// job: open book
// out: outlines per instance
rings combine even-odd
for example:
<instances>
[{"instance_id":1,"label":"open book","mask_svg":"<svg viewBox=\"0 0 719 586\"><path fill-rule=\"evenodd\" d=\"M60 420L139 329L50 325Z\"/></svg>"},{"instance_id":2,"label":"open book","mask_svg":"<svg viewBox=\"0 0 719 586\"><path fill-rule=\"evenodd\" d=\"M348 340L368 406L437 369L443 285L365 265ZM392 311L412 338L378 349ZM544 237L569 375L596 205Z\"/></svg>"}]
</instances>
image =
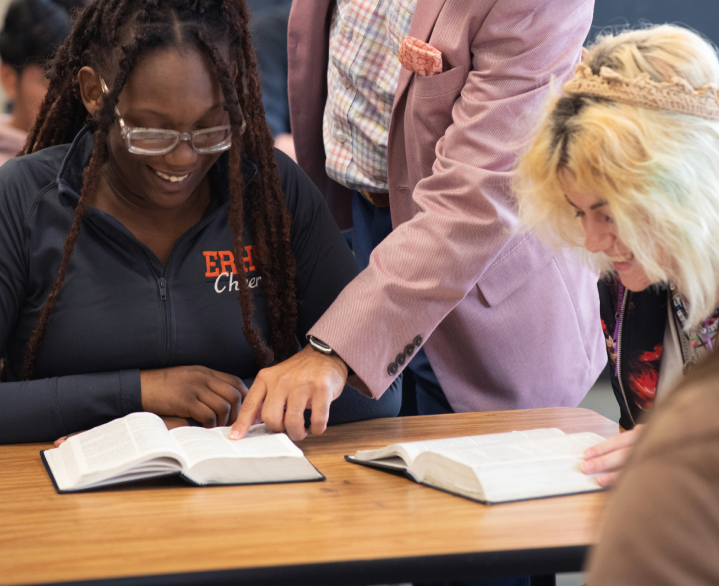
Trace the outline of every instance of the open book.
<instances>
[{"instance_id":1,"label":"open book","mask_svg":"<svg viewBox=\"0 0 719 586\"><path fill-rule=\"evenodd\" d=\"M253 484L325 480L324 476L305 458L301 450L283 433L272 433L263 425L254 425L243 440L232 441L228 439L229 427L209 429L194 427L181 427L168 431L161 418L151 413L140 412L131 414L71 437L59 447L42 452L42 458L58 492L71 492L166 475L178 474L195 485Z\"/></svg>"},{"instance_id":2,"label":"open book","mask_svg":"<svg viewBox=\"0 0 719 586\"><path fill-rule=\"evenodd\" d=\"M595 478L582 473L579 466L585 449L606 439L594 433L580 433L568 435L558 429L535 430L392 444L377 450L358 451L354 456L346 456L346 460L359 464L403 473L416 482L488 504L602 490Z\"/></svg>"}]
</instances>

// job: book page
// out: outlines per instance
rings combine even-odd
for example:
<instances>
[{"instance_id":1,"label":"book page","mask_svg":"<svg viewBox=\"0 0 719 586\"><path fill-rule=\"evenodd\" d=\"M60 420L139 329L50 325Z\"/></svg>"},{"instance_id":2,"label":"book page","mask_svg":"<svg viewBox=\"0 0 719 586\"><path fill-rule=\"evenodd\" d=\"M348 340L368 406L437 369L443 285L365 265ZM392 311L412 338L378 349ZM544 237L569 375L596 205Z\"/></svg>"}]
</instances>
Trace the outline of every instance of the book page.
<instances>
[{"instance_id":1,"label":"book page","mask_svg":"<svg viewBox=\"0 0 719 586\"><path fill-rule=\"evenodd\" d=\"M188 479L200 485L223 484L244 484L278 482L320 480L324 478L305 457L301 450L283 433L273 433L262 424L251 427L246 437L240 440L229 440L228 436L231 428L227 427L209 430L198 428L179 428L171 431L173 436L185 453L189 465L182 473Z\"/></svg>"},{"instance_id":2,"label":"book page","mask_svg":"<svg viewBox=\"0 0 719 586\"><path fill-rule=\"evenodd\" d=\"M119 477L139 463L159 457L163 457L169 462L164 465L166 472L180 469L182 457L176 444L167 431L163 420L152 413L134 413L71 437L59 447L44 451L44 456L60 490L70 490L90 486L99 482Z\"/></svg>"},{"instance_id":3,"label":"book page","mask_svg":"<svg viewBox=\"0 0 719 586\"><path fill-rule=\"evenodd\" d=\"M545 438L562 437L566 435L559 429L550 428L522 431L516 431L504 433L469 436L393 444L381 449L360 451L356 453L355 458L365 461L382 459L397 456L401 457L410 468L417 457L422 453L434 451L451 451L498 444L508 444Z\"/></svg>"},{"instance_id":4,"label":"book page","mask_svg":"<svg viewBox=\"0 0 719 586\"><path fill-rule=\"evenodd\" d=\"M231 427L224 427L209 429L194 427L184 427L173 429L170 433L184 453L188 469L203 461L220 458L260 458L280 456L296 456L303 457L302 451L293 444L285 434L271 432L263 423L251 427L246 437L240 440L228 440Z\"/></svg>"},{"instance_id":5,"label":"book page","mask_svg":"<svg viewBox=\"0 0 719 586\"><path fill-rule=\"evenodd\" d=\"M475 467L482 465L489 464L550 459L561 457L583 457L583 451L587 448L606 439L593 433L580 433L553 437L536 438L530 441L472 446L450 451L445 449L435 450L436 453Z\"/></svg>"},{"instance_id":6,"label":"book page","mask_svg":"<svg viewBox=\"0 0 719 586\"><path fill-rule=\"evenodd\" d=\"M581 472L580 466L585 449L606 439L594 433L580 433L560 437L539 439L527 442L472 447L453 451L440 451L425 454L416 461L416 472L421 481L489 502L499 502L599 490L599 486L594 477Z\"/></svg>"},{"instance_id":7,"label":"book page","mask_svg":"<svg viewBox=\"0 0 719 586\"><path fill-rule=\"evenodd\" d=\"M170 436L162 419L151 413L134 413L69 438L59 448L69 469L75 465L80 477L122 467L126 464L144 459L160 453L166 453L179 456L177 446Z\"/></svg>"}]
</instances>

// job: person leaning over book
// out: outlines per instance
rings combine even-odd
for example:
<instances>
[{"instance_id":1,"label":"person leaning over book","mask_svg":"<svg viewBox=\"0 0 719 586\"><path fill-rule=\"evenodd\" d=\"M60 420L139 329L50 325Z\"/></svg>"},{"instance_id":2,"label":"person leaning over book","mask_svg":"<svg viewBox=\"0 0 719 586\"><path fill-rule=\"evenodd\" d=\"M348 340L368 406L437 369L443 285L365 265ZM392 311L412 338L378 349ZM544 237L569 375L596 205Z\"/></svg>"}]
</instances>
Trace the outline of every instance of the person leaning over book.
<instances>
[{"instance_id":1,"label":"person leaning over book","mask_svg":"<svg viewBox=\"0 0 719 586\"><path fill-rule=\"evenodd\" d=\"M247 13L243 0L209 2L184 0L130 1L94 0L78 16L71 33L49 68L50 87L24 151L0 169L0 353L6 360L0 388L0 443L46 441L137 411L148 411L170 418L192 418L208 427L233 423L244 388L241 379L253 378L259 369L296 354L300 340L357 272L353 258L315 186L289 158L274 150L262 111L254 58L247 32ZM322 431L329 410L331 421L395 415L399 408L399 393L392 390L388 401L370 401L351 391L346 402L313 404L313 431Z\"/></svg>"},{"instance_id":2,"label":"person leaning over book","mask_svg":"<svg viewBox=\"0 0 719 586\"><path fill-rule=\"evenodd\" d=\"M601 37L587 52L574 77L552 100L536 140L519 165L518 181L520 219L559 245L585 248L593 262L605 271L599 284L602 318L613 388L621 409L621 426L630 430L587 451L583 468L586 473L601 473L598 478L603 485L612 484L640 432L640 423L657 398L661 399L692 366L713 350L717 338L719 275L719 178L719 61L713 47L689 29L666 25Z\"/></svg>"}]
</instances>

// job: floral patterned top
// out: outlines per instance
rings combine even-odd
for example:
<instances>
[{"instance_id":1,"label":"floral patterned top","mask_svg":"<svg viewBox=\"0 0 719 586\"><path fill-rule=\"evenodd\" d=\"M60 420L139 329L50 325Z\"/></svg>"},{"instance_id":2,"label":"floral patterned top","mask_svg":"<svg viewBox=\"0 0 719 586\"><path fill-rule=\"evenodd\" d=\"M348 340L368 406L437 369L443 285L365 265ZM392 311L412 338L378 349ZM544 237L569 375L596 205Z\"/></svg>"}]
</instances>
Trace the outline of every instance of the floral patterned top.
<instances>
[{"instance_id":1,"label":"floral patterned top","mask_svg":"<svg viewBox=\"0 0 719 586\"><path fill-rule=\"evenodd\" d=\"M704 321L701 327L687 335L683 328L686 322L686 302L671 284L655 285L641 292L625 290L623 298L619 299L619 284L616 278L608 277L599 282L602 324L608 355L613 388L621 410L620 424L626 429L630 429L640 422L656 401L664 354L668 319L673 318L675 326L671 329L675 334L681 355L682 372L685 373L703 358L712 348L711 339L716 337L719 324L719 310Z\"/></svg>"},{"instance_id":2,"label":"floral patterned top","mask_svg":"<svg viewBox=\"0 0 719 586\"><path fill-rule=\"evenodd\" d=\"M640 422L644 415L654 404L661 366L664 337L668 312L667 288L660 286L654 286L642 292L625 291L622 307L618 307L618 282L614 279L609 278L599 281L602 325L608 353L612 385L621 410L620 425L626 429L630 429ZM617 321L621 326L617 332Z\"/></svg>"}]
</instances>

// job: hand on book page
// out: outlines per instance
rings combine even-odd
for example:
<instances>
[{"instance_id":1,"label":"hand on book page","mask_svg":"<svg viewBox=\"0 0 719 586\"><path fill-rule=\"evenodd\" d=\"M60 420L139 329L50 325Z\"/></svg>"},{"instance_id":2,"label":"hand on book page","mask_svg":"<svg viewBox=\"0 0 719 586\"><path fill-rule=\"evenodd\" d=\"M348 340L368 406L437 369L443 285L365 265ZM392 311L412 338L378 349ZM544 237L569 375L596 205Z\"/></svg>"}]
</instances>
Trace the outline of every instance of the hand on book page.
<instances>
[{"instance_id":1,"label":"hand on book page","mask_svg":"<svg viewBox=\"0 0 719 586\"><path fill-rule=\"evenodd\" d=\"M314 434L323 433L327 426L330 404L342 393L348 374L348 367L340 357L322 354L308 346L282 363L260 370L240 409L237 421L233 424L230 440L241 439L259 415L268 428L276 432L285 431L294 442L306 438L308 432L305 428L304 412L307 408L312 410L310 432Z\"/></svg>"},{"instance_id":2,"label":"hand on book page","mask_svg":"<svg viewBox=\"0 0 719 586\"><path fill-rule=\"evenodd\" d=\"M642 432L644 425L640 424L631 430L626 431L615 436L586 450L584 454L585 460L582 464L582 471L586 474L597 474L596 478L599 484L604 487L611 486L615 482L633 447Z\"/></svg>"},{"instance_id":3,"label":"hand on book page","mask_svg":"<svg viewBox=\"0 0 719 586\"><path fill-rule=\"evenodd\" d=\"M200 366L184 366L170 368L141 371L141 384L142 406L145 411L160 415L195 419L205 427L225 426L234 422L237 417L242 399L247 393L247 389L241 379L235 376Z\"/></svg>"}]
</instances>

